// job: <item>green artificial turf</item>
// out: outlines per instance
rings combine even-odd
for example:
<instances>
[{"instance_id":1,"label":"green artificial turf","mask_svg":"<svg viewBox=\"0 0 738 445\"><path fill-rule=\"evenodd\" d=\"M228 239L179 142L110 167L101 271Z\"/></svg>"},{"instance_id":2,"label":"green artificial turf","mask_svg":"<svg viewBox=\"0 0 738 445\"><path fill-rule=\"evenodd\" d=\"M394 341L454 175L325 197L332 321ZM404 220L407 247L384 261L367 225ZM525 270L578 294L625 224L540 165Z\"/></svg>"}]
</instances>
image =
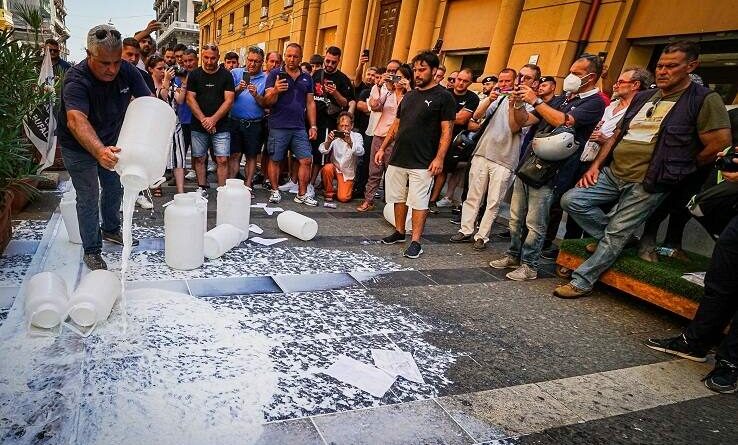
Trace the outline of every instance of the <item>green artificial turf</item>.
<instances>
[{"instance_id":1,"label":"green artificial turf","mask_svg":"<svg viewBox=\"0 0 738 445\"><path fill-rule=\"evenodd\" d=\"M689 261L685 262L669 257L659 256L659 262L653 263L642 260L638 257L636 248L625 249L610 269L632 277L640 281L685 297L697 301L702 298L705 289L680 277L684 274L690 272L703 272L707 270L710 259L687 251ZM562 240L560 250L585 259L592 255L585 251L586 244L594 242L594 239Z\"/></svg>"}]
</instances>

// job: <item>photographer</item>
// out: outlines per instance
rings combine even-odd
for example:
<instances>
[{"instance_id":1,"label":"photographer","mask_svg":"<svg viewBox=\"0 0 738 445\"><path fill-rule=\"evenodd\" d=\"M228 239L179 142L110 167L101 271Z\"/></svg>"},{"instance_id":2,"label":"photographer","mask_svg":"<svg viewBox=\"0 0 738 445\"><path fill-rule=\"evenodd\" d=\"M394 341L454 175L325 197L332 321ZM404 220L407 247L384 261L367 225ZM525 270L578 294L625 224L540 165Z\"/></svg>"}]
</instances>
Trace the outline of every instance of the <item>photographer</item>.
<instances>
[{"instance_id":1,"label":"photographer","mask_svg":"<svg viewBox=\"0 0 738 445\"><path fill-rule=\"evenodd\" d=\"M333 201L334 195L339 202L348 202L352 199L353 183L356 173L358 159L364 154L363 139L360 133L351 131L354 125L351 115L347 112L342 112L339 117L338 129L328 133L327 139L319 148L322 154L330 154L330 160L321 170L326 202ZM337 194L334 190L333 180L337 181Z\"/></svg>"},{"instance_id":2,"label":"photographer","mask_svg":"<svg viewBox=\"0 0 738 445\"><path fill-rule=\"evenodd\" d=\"M717 153L730 144L729 122L727 112L718 94L691 81L689 75L698 67L699 49L693 42L674 42L665 47L656 65L655 76L658 89L640 92L633 99L616 131L600 149L596 158L574 188L562 196L562 207L597 243L586 246L592 255L573 272L571 282L555 289L554 294L561 298L575 298L588 294L601 275L613 264L633 234L671 191L679 188L685 179L700 166L713 162ZM615 202L615 209L607 216L600 207Z\"/></svg>"}]
</instances>

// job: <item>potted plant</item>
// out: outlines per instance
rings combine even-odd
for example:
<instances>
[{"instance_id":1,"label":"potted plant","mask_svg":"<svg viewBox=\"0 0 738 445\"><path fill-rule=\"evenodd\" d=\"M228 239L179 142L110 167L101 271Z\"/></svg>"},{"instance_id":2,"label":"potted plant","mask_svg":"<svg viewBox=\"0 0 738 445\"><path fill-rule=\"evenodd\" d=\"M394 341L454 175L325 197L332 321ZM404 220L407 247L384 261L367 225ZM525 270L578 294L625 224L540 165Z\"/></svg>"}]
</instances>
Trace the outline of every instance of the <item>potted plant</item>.
<instances>
[{"instance_id":1,"label":"potted plant","mask_svg":"<svg viewBox=\"0 0 738 445\"><path fill-rule=\"evenodd\" d=\"M0 31L0 70L3 74L3 80L0 84L0 251L2 251L9 240L10 213L9 209L16 195L22 200L32 198L37 192L32 182L37 179L33 165L33 154L35 150L23 133L23 118L51 94L39 88L37 83L40 58L38 48L32 45L15 42L12 38L12 30Z\"/></svg>"}]
</instances>

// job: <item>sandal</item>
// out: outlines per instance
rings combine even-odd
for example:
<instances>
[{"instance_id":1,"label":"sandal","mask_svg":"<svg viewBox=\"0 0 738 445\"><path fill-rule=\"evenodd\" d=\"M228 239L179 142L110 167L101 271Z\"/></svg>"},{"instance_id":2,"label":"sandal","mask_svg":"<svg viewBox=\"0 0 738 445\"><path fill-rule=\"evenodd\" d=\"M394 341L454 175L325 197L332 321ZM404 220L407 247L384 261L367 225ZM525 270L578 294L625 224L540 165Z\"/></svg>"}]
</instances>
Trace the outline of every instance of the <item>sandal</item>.
<instances>
[{"instance_id":1,"label":"sandal","mask_svg":"<svg viewBox=\"0 0 738 445\"><path fill-rule=\"evenodd\" d=\"M158 187L152 190L152 195L155 197L162 197L162 192L161 188Z\"/></svg>"},{"instance_id":2,"label":"sandal","mask_svg":"<svg viewBox=\"0 0 738 445\"><path fill-rule=\"evenodd\" d=\"M355 209L359 212L365 212L370 211L374 209L374 207L373 203L369 203L368 201L365 201Z\"/></svg>"}]
</instances>

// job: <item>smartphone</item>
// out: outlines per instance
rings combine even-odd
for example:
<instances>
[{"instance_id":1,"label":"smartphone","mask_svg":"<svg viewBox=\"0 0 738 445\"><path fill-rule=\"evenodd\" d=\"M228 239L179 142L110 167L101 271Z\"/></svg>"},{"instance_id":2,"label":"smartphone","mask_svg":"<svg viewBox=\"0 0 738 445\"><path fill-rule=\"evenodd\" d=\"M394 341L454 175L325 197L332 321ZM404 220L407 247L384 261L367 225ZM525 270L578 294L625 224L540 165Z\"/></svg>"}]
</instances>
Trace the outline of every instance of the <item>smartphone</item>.
<instances>
[{"instance_id":1,"label":"smartphone","mask_svg":"<svg viewBox=\"0 0 738 445\"><path fill-rule=\"evenodd\" d=\"M347 136L347 133L342 131L336 130L334 130L333 133L335 138L340 139L341 139Z\"/></svg>"},{"instance_id":2,"label":"smartphone","mask_svg":"<svg viewBox=\"0 0 738 445\"><path fill-rule=\"evenodd\" d=\"M399 75L393 75L390 77L390 81L394 83L400 82L399 81L403 78Z\"/></svg>"},{"instance_id":3,"label":"smartphone","mask_svg":"<svg viewBox=\"0 0 738 445\"><path fill-rule=\"evenodd\" d=\"M248 72L244 70L242 77L242 81L246 84L250 84L250 76Z\"/></svg>"},{"instance_id":4,"label":"smartphone","mask_svg":"<svg viewBox=\"0 0 738 445\"><path fill-rule=\"evenodd\" d=\"M327 80L324 82L326 86L327 85L335 86L335 83L334 82L330 80Z\"/></svg>"},{"instance_id":5,"label":"smartphone","mask_svg":"<svg viewBox=\"0 0 738 445\"><path fill-rule=\"evenodd\" d=\"M362 57L364 57L368 58L370 54L370 50L368 49L364 49L362 52Z\"/></svg>"},{"instance_id":6,"label":"smartphone","mask_svg":"<svg viewBox=\"0 0 738 445\"><path fill-rule=\"evenodd\" d=\"M286 80L288 75L287 74L286 72L280 71L278 74L278 79L282 80Z\"/></svg>"},{"instance_id":7,"label":"smartphone","mask_svg":"<svg viewBox=\"0 0 738 445\"><path fill-rule=\"evenodd\" d=\"M436 42L432 50L433 53L438 54L441 52L442 45L444 40L439 38Z\"/></svg>"}]
</instances>

